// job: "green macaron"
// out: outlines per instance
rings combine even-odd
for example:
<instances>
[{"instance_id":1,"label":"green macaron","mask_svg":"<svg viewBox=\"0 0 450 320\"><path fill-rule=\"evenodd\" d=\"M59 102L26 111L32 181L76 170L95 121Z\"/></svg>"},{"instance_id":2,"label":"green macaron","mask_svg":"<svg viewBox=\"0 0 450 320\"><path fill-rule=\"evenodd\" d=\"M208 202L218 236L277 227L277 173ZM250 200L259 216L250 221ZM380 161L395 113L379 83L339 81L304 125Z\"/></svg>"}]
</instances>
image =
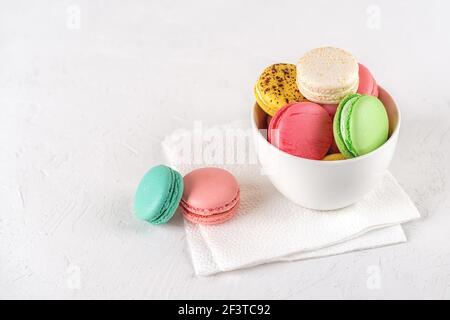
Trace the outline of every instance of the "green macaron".
<instances>
[{"instance_id":1,"label":"green macaron","mask_svg":"<svg viewBox=\"0 0 450 320\"><path fill-rule=\"evenodd\" d=\"M172 217L177 209L183 193L183 178L178 172L164 165L159 165L150 169L141 180L136 191L134 205L135 209L135 213L139 218L147 221L153 224L162 224L168 222Z\"/></svg>"},{"instance_id":2,"label":"green macaron","mask_svg":"<svg viewBox=\"0 0 450 320\"><path fill-rule=\"evenodd\" d=\"M364 155L376 149L385 143L388 138L389 126L388 116L385 108L382 102L374 96L357 94L351 94L343 98L339 104L333 123L333 129L336 143L341 153L347 158L351 158Z\"/></svg>"}]
</instances>

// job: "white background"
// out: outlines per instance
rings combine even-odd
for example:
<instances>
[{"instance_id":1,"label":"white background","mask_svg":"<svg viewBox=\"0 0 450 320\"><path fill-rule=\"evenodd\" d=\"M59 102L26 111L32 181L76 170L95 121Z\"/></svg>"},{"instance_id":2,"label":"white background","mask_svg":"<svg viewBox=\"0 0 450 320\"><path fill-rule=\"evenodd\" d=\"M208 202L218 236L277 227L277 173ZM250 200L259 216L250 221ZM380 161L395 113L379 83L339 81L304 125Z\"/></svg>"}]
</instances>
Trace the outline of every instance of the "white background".
<instances>
[{"instance_id":1,"label":"white background","mask_svg":"<svg viewBox=\"0 0 450 320\"><path fill-rule=\"evenodd\" d=\"M448 1L208 1L2 1L0 9L0 298L352 298L450 298L450 83L447 78L450 68L450 6ZM194 277L180 215L166 226L155 227L137 220L132 213L132 200L136 185L149 167L164 161L159 141L178 127L190 127L197 119L211 125L249 117L253 85L262 68L276 62L295 62L305 50L324 45L346 48L371 69L378 82L390 91L402 109L404 121L397 151L390 169L418 207L423 219L404 226L409 242L401 245L314 260L272 264L206 278Z\"/></svg>"}]
</instances>

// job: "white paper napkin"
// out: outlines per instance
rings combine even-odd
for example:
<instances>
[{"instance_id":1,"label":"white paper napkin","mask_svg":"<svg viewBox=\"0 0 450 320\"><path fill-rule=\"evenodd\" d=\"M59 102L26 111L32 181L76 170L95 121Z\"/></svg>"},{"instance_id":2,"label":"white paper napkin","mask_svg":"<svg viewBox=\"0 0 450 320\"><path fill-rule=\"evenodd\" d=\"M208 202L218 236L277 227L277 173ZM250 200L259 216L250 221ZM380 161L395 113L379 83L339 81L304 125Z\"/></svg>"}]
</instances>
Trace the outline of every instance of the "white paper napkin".
<instances>
[{"instance_id":1,"label":"white paper napkin","mask_svg":"<svg viewBox=\"0 0 450 320\"><path fill-rule=\"evenodd\" d=\"M229 132L237 129L244 133L246 128L241 122L226 125L189 130L178 130L163 141L163 147L171 165L177 168L183 175L198 167L207 166L217 166L225 168L235 175L241 187L241 204L237 216L223 224L212 226L203 226L185 222L185 229L196 275L208 275L276 261L289 261L320 257L405 242L406 238L400 224L420 217L416 208L392 175L388 172L373 192L354 205L337 211L316 211L303 208L293 203L280 194L272 185L266 176L262 175L258 165L249 160L244 163L223 165L223 156L233 147L233 143L226 143ZM250 145L247 152L253 150Z\"/></svg>"}]
</instances>

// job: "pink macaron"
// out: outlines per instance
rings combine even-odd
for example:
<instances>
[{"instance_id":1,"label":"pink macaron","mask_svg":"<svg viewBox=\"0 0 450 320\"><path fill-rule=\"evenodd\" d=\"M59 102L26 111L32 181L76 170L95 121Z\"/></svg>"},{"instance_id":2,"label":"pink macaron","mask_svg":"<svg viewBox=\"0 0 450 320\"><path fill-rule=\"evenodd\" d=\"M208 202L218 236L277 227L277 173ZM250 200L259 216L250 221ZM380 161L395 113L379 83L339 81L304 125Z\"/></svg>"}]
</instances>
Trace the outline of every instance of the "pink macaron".
<instances>
[{"instance_id":1,"label":"pink macaron","mask_svg":"<svg viewBox=\"0 0 450 320\"><path fill-rule=\"evenodd\" d=\"M275 114L270 123L268 133L268 138L269 142L281 150L287 153L304 158L317 160L321 160L327 153L331 146L333 139L332 119L326 110L321 105L311 102L289 103L282 108Z\"/></svg>"},{"instance_id":2,"label":"pink macaron","mask_svg":"<svg viewBox=\"0 0 450 320\"><path fill-rule=\"evenodd\" d=\"M240 201L240 189L236 179L230 172L220 168L210 167L195 170L184 176L184 190L180 204L185 218L194 223L211 225L222 223L232 218L236 213L238 209Z\"/></svg>"},{"instance_id":3,"label":"pink macaron","mask_svg":"<svg viewBox=\"0 0 450 320\"><path fill-rule=\"evenodd\" d=\"M359 84L357 92L361 94L371 95L377 97L378 97L378 86L374 78L368 69L363 65L359 63Z\"/></svg>"},{"instance_id":4,"label":"pink macaron","mask_svg":"<svg viewBox=\"0 0 450 320\"><path fill-rule=\"evenodd\" d=\"M322 104L323 108L327 111L331 118L333 119L335 114L337 110L338 105L334 104Z\"/></svg>"},{"instance_id":5,"label":"pink macaron","mask_svg":"<svg viewBox=\"0 0 450 320\"><path fill-rule=\"evenodd\" d=\"M322 105L328 113L332 120L333 122L338 105L332 104L324 104ZM340 152L335 141L334 136L332 142L332 143L330 148L328 152L329 154L340 153Z\"/></svg>"}]
</instances>

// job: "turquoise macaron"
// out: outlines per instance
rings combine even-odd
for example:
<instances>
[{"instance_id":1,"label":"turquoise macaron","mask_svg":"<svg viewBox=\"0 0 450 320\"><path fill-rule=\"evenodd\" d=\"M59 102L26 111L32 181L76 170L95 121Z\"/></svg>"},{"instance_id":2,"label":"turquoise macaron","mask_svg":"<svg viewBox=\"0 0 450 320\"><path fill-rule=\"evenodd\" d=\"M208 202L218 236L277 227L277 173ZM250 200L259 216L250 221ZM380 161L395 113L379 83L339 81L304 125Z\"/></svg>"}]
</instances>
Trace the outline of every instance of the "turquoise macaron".
<instances>
[{"instance_id":1,"label":"turquoise macaron","mask_svg":"<svg viewBox=\"0 0 450 320\"><path fill-rule=\"evenodd\" d=\"M343 98L339 104L333 123L333 130L336 143L339 150L346 158L351 158L361 156L370 153L385 143L388 139L389 127L389 122L386 110L382 102L377 98L371 95L351 94Z\"/></svg>"},{"instance_id":2,"label":"turquoise macaron","mask_svg":"<svg viewBox=\"0 0 450 320\"><path fill-rule=\"evenodd\" d=\"M141 219L155 225L167 223L172 217L178 208L183 192L184 185L182 176L176 170L164 165L159 165L150 169L143 177L140 182L136 191L134 202L135 214Z\"/></svg>"}]
</instances>

